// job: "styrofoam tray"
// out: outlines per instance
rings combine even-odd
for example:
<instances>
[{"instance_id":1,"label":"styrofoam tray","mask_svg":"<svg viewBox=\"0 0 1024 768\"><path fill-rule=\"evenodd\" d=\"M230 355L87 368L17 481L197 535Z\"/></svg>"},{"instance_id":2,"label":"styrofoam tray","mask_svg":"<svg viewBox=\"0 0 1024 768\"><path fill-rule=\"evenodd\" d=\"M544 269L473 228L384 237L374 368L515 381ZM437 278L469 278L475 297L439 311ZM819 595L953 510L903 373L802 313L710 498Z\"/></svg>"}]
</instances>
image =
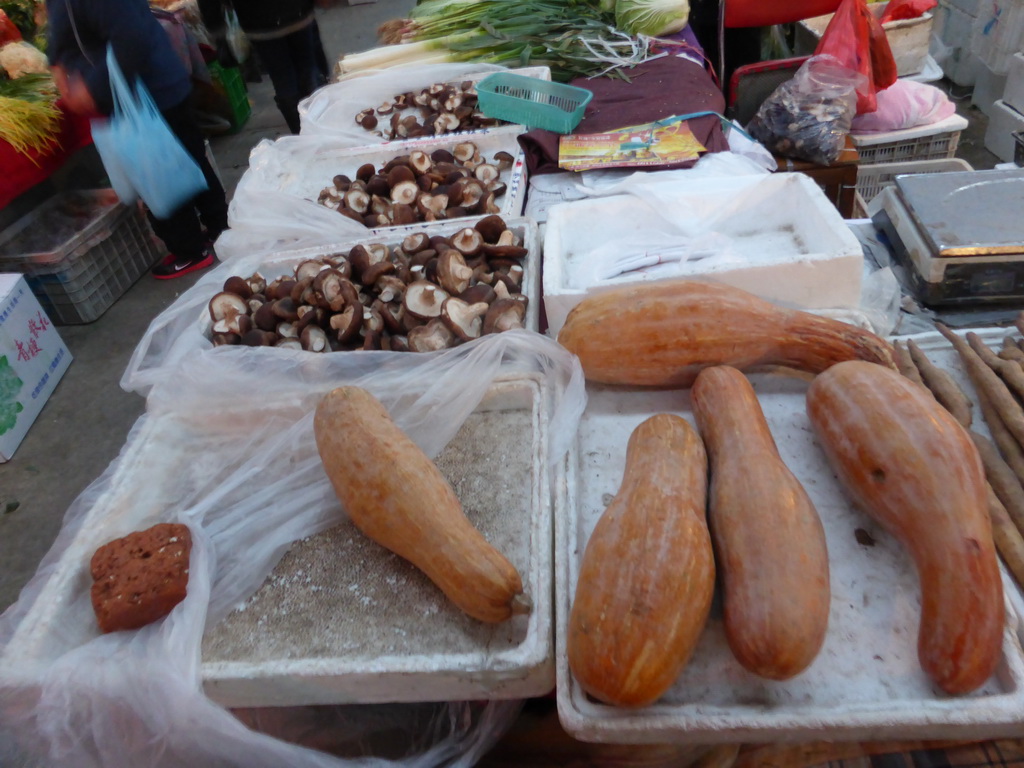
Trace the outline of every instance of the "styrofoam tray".
<instances>
[{"instance_id":1,"label":"styrofoam tray","mask_svg":"<svg viewBox=\"0 0 1024 768\"><path fill-rule=\"evenodd\" d=\"M324 142L318 150L294 154L288 168L283 170L273 179L265 179L266 183L276 186L277 191L306 200L311 205L321 206L316 201L322 189L330 184L335 175L342 174L354 178L359 167L366 163L372 163L378 168L392 159L417 149L430 153L439 148L451 150L458 143L472 141L486 160L490 161L498 150L508 152L515 158L511 168L501 172L500 180L506 183L507 189L504 195L496 201L503 217L521 216L527 187L525 156L517 140L516 133L486 133L417 138L366 147L330 148L330 142ZM389 232L399 227L380 227L366 230L370 232ZM462 221L478 217L462 217L448 221Z\"/></svg>"},{"instance_id":2,"label":"styrofoam tray","mask_svg":"<svg viewBox=\"0 0 1024 768\"><path fill-rule=\"evenodd\" d=\"M226 706L278 706L354 702L368 703L520 698L548 693L553 686L551 507L546 449L546 423L541 417L541 387L537 381L522 379L497 384L435 462L452 485L474 525L518 568L534 605L531 613L493 626L465 616L415 567L366 538L350 522L296 543L245 607L205 631L202 675L207 695Z\"/></svg>"},{"instance_id":3,"label":"styrofoam tray","mask_svg":"<svg viewBox=\"0 0 1024 768\"><path fill-rule=\"evenodd\" d=\"M451 235L468 226L472 226L482 217L471 217L463 219L383 229L367 236L336 244L282 252L268 257L253 271L258 271L269 281L279 276L294 273L295 267L304 261L338 253L347 254L355 245L383 243L390 248L400 245L405 236L412 232L423 231L431 235ZM528 252L523 264L522 292L528 299L525 320L525 329L533 331L539 330L540 274L540 242L536 222L527 218L505 218L506 227L517 235ZM212 321L206 306L197 318L196 331L205 339L210 340ZM232 262L227 262L219 268L225 278L239 273ZM251 275L250 271L239 276L247 278Z\"/></svg>"},{"instance_id":4,"label":"styrofoam tray","mask_svg":"<svg viewBox=\"0 0 1024 768\"><path fill-rule=\"evenodd\" d=\"M345 525L296 543L246 608L207 630L201 674L211 696L224 703L251 705L516 698L547 693L553 685L551 504L546 422L541 411L548 395L538 378L499 379L435 462L453 485L470 519L517 567L534 608L530 614L489 626L465 616L412 566ZM0 658L3 674L33 680L33 670L45 669L62 654L96 637L99 631L89 600L89 560L98 545L166 519L168 509L179 505L183 489L217 488L219 468L197 458L197 446L210 446L212 429L218 439L244 439L252 426L233 418L215 425L171 413L145 421L132 453L123 456L107 492L99 496ZM255 418L281 418L268 404ZM290 403L279 407L292 415Z\"/></svg>"},{"instance_id":5,"label":"styrofoam tray","mask_svg":"<svg viewBox=\"0 0 1024 768\"><path fill-rule=\"evenodd\" d=\"M784 305L804 309L859 307L863 262L862 247L817 184L804 174L776 174L760 176L695 179L691 182L669 182L646 186L638 196L622 194L576 201L550 208L544 240L543 295L549 332L557 334L570 310L588 294L642 281L675 278L703 279L727 284ZM729 239L709 257L682 264L670 272L631 272L610 280L596 280L591 276L595 254L612 243L621 243L624 253L657 257L660 246L652 247L642 242L652 232L672 232L672 227L680 228L679 243L713 236Z\"/></svg>"},{"instance_id":6,"label":"styrofoam tray","mask_svg":"<svg viewBox=\"0 0 1024 768\"><path fill-rule=\"evenodd\" d=\"M693 422L689 391L635 391L588 385L589 401L563 477L556 477L556 621L557 695L560 718L567 732L584 741L627 743L687 742L695 743L894 739L985 738L1020 734L1024 725L1024 656L1017 633L1019 593L1004 570L1008 617L998 674L972 695L950 698L931 686L916 657L920 603L918 580L911 557L869 517L853 509L813 438L805 411L806 380L771 373L750 376L783 459L804 485L822 518L829 552L832 598L828 632L821 652L807 671L787 682L764 681L743 669L731 654L724 637L719 594L694 656L672 688L655 705L631 711L591 701L571 675L566 658L566 628L582 552L597 520L619 487L629 433L645 418L659 412L674 412ZM952 371L958 367L949 344L935 332L914 337L935 363ZM876 542L872 547L858 544L855 530L865 529Z\"/></svg>"}]
</instances>

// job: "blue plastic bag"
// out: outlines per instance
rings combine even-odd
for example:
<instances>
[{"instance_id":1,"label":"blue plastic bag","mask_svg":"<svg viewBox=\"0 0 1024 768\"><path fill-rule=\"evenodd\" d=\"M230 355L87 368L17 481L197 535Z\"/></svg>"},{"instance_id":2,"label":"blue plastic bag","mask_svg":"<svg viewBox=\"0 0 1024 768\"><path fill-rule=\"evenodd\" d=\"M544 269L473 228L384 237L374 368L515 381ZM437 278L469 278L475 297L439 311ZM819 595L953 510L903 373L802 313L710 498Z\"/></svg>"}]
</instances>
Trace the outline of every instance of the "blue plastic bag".
<instances>
[{"instance_id":1,"label":"blue plastic bag","mask_svg":"<svg viewBox=\"0 0 1024 768\"><path fill-rule=\"evenodd\" d=\"M201 169L170 129L141 80L136 82L134 92L127 82L117 62L112 47L108 46L107 63L114 108L110 119L92 122L92 137L112 184L122 202L129 203L140 197L157 219L169 218L179 208L208 186Z\"/></svg>"}]
</instances>

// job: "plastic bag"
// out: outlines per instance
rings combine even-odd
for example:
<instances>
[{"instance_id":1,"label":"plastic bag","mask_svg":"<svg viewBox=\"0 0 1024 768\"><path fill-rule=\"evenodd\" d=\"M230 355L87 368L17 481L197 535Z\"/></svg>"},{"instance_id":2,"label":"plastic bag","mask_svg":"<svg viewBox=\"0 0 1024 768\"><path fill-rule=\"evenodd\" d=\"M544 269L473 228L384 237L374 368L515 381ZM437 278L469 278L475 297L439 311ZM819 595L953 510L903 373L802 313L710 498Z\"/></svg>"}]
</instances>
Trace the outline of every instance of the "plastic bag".
<instances>
[{"instance_id":1,"label":"plastic bag","mask_svg":"<svg viewBox=\"0 0 1024 768\"><path fill-rule=\"evenodd\" d=\"M237 14L233 7L229 7L225 12L226 30L226 42L236 62L241 63L248 59L250 52L250 43L238 20Z\"/></svg>"},{"instance_id":2,"label":"plastic bag","mask_svg":"<svg viewBox=\"0 0 1024 768\"><path fill-rule=\"evenodd\" d=\"M884 30L864 0L842 0L816 47L815 55L829 55L836 59L841 65L861 74L864 78L857 88L856 114L874 111L876 106L875 93L893 84L897 78L896 65Z\"/></svg>"},{"instance_id":3,"label":"plastic bag","mask_svg":"<svg viewBox=\"0 0 1024 768\"><path fill-rule=\"evenodd\" d=\"M128 203L140 196L157 219L165 219L207 187L202 171L168 126L142 82L138 81L133 90L128 84L118 64L112 47L108 46L107 64L114 107L113 115L108 120L92 121L92 136L115 190L123 202Z\"/></svg>"},{"instance_id":4,"label":"plastic bag","mask_svg":"<svg viewBox=\"0 0 1024 768\"><path fill-rule=\"evenodd\" d=\"M205 630L240 605L261 586L292 542L336 525L344 514L323 469L312 436L313 411L322 394L344 383L365 387L380 398L398 424L431 456L453 437L496 380L526 374L543 382L540 421L548 426L548 462L558 466L575 434L586 396L579 361L547 337L524 331L507 331L431 356L406 354L383 361L373 354L320 355L276 349L220 348L192 356L154 388L117 461L72 504L56 542L15 605L0 617L0 722L21 747L54 763L82 768L152 768L214 766L249 768L334 768L368 764L412 766L471 765L513 721L519 705L507 702L441 704L425 722L420 708L336 707L327 722L350 723L354 732L390 731L390 740L409 743L399 761L341 759L256 732L202 694L199 646ZM109 539L162 521L186 523L194 534L188 595L165 619L136 631L98 635L89 600L88 560L95 548ZM317 717L330 710L311 709L277 717L267 729L309 744Z\"/></svg>"},{"instance_id":5,"label":"plastic bag","mask_svg":"<svg viewBox=\"0 0 1024 768\"><path fill-rule=\"evenodd\" d=\"M747 127L748 131L774 153L821 164L829 164L838 159L850 129L858 98L857 89L865 79L863 75L842 65L832 56L812 56L801 66L792 79L779 86L763 103Z\"/></svg>"},{"instance_id":6,"label":"plastic bag","mask_svg":"<svg viewBox=\"0 0 1024 768\"><path fill-rule=\"evenodd\" d=\"M360 77L346 80L322 87L298 105L302 135L330 136L338 140L341 146L365 146L384 142L385 138L363 128L355 122L355 116L364 109L378 107L383 100L390 100L393 95L422 89L434 83L462 81L474 75L506 70L502 66L477 63L455 63L392 68L370 72ZM537 71L534 76L545 70L550 71L546 68L531 68L528 72Z\"/></svg>"},{"instance_id":7,"label":"plastic bag","mask_svg":"<svg viewBox=\"0 0 1024 768\"><path fill-rule=\"evenodd\" d=\"M937 0L889 0L883 12L879 22L883 25L891 21L919 18L927 12L938 5Z\"/></svg>"},{"instance_id":8,"label":"plastic bag","mask_svg":"<svg viewBox=\"0 0 1024 768\"><path fill-rule=\"evenodd\" d=\"M902 79L893 85L877 94L877 109L873 112L856 116L852 123L852 132L859 133L898 130L936 123L949 117L956 112L955 106L941 89L931 85L910 80Z\"/></svg>"}]
</instances>

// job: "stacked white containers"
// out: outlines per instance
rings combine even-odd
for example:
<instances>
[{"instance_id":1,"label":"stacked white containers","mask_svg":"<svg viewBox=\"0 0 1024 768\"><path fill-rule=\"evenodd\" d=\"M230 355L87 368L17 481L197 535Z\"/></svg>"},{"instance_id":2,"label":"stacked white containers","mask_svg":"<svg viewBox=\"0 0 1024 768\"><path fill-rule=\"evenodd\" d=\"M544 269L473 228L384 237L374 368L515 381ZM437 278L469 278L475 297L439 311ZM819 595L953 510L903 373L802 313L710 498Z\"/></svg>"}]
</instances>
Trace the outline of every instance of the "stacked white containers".
<instances>
[{"instance_id":1,"label":"stacked white containers","mask_svg":"<svg viewBox=\"0 0 1024 768\"><path fill-rule=\"evenodd\" d=\"M975 84L980 63L979 59L972 51L971 41L975 22L981 0L939 0L939 5L932 12L934 16L933 34L945 49L940 61L944 75L957 85L964 86L971 86Z\"/></svg>"},{"instance_id":2,"label":"stacked white containers","mask_svg":"<svg viewBox=\"0 0 1024 768\"><path fill-rule=\"evenodd\" d=\"M1024 130L1024 53L1016 52L1008 58L1007 73L1003 78L1002 98L995 101L990 113L984 141L985 147L1005 163L1014 161L1016 145L1013 134ZM1024 24L1024 1L1020 6L1020 18ZM1018 47L1024 47L1024 35L1018 41Z\"/></svg>"}]
</instances>

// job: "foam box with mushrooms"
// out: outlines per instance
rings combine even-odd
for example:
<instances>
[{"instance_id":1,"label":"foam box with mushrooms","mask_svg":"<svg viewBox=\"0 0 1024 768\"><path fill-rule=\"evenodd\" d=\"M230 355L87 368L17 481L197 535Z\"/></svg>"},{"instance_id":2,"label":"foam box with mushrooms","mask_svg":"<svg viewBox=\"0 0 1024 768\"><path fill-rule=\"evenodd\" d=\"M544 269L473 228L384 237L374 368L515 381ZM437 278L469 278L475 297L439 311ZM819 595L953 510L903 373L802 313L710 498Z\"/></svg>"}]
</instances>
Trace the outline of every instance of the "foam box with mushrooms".
<instances>
[{"instance_id":1,"label":"foam box with mushrooms","mask_svg":"<svg viewBox=\"0 0 1024 768\"><path fill-rule=\"evenodd\" d=\"M220 291L212 296L203 317L202 334L216 345L272 346L318 352L369 350L428 352L453 347L491 333L517 328L538 330L539 270L537 226L528 218L507 219L492 214L479 219L440 223L399 234L393 231L355 243L283 254L252 274L228 274Z\"/></svg>"},{"instance_id":2,"label":"foam box with mushrooms","mask_svg":"<svg viewBox=\"0 0 1024 768\"><path fill-rule=\"evenodd\" d=\"M508 133L482 133L463 137L451 136L418 138L361 148L334 149L324 146L315 151L293 154L286 169L274 178L263 178L262 182L283 192L335 210L372 230L447 220L465 220L492 213L508 217L520 216L525 202L526 184L525 158L515 136Z\"/></svg>"},{"instance_id":3,"label":"foam box with mushrooms","mask_svg":"<svg viewBox=\"0 0 1024 768\"><path fill-rule=\"evenodd\" d=\"M543 294L549 333L557 334L571 309L588 294L642 281L673 278L700 279L724 283L794 309L852 309L860 305L863 255L860 243L819 187L805 174L783 173L759 176L716 178L697 177L692 181L651 184L630 194L620 194L557 205L550 209L544 239ZM622 268L635 267L612 278L598 278L594 268L603 253L622 258Z\"/></svg>"},{"instance_id":4,"label":"foam box with mushrooms","mask_svg":"<svg viewBox=\"0 0 1024 768\"><path fill-rule=\"evenodd\" d=\"M720 602L716 600L692 657L670 689L651 706L631 710L603 704L588 696L573 676L566 659L567 628L582 557L591 533L621 482L627 442L633 429L650 415L667 412L694 421L689 391L646 391L588 385L588 402L562 476L555 476L557 699L560 721L568 733L586 742L633 743L762 743L832 740L986 739L1019 735L1024 707L1024 651L1021 646L1020 589L1001 565L1006 606L1001 659L995 673L980 689L959 697L942 693L920 668L917 646L922 597L914 562L904 548L850 501L813 436L806 412L806 381L774 374L757 374L750 378L783 460L808 492L822 521L829 554L831 600L828 629L822 649L807 670L785 682L766 680L746 671L733 656L726 639ZM955 352L937 332L913 337L935 363L969 389ZM987 344L996 344L1007 333L1005 329L978 329ZM979 430L986 430L979 412L973 421Z\"/></svg>"}]
</instances>

